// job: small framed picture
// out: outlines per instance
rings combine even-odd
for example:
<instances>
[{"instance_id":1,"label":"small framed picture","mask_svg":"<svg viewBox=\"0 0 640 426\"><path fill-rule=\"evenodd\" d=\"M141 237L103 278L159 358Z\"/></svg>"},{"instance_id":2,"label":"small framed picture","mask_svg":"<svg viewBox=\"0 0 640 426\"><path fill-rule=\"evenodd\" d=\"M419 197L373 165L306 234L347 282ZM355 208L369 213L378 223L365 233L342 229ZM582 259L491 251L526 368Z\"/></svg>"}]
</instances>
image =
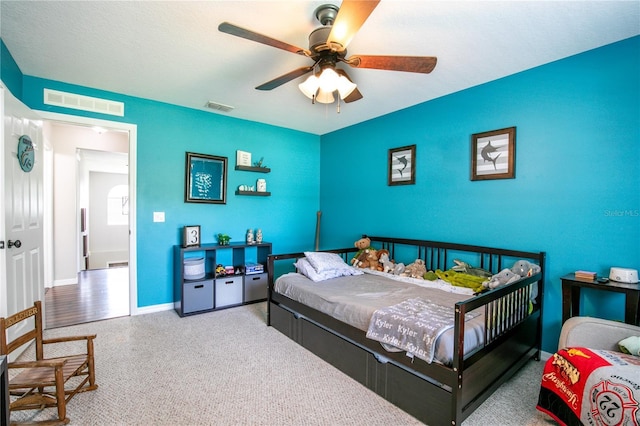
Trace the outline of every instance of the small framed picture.
<instances>
[{"instance_id":1,"label":"small framed picture","mask_svg":"<svg viewBox=\"0 0 640 426\"><path fill-rule=\"evenodd\" d=\"M187 152L186 155L185 198L185 202L201 203L226 204L226 189L227 157L217 156Z\"/></svg>"},{"instance_id":2,"label":"small framed picture","mask_svg":"<svg viewBox=\"0 0 640 426\"><path fill-rule=\"evenodd\" d=\"M398 148L389 149L388 154L388 186L415 184L415 167L416 145L411 145Z\"/></svg>"},{"instance_id":3,"label":"small framed picture","mask_svg":"<svg viewBox=\"0 0 640 426\"><path fill-rule=\"evenodd\" d=\"M251 162L252 156L250 152L240 151L242 150L237 150L236 153L236 165L239 166L243 166L248 167L252 166Z\"/></svg>"},{"instance_id":4,"label":"small framed picture","mask_svg":"<svg viewBox=\"0 0 640 426\"><path fill-rule=\"evenodd\" d=\"M183 226L183 247L200 246L201 242L201 238L200 227L199 225L192 225L188 226Z\"/></svg>"},{"instance_id":5,"label":"small framed picture","mask_svg":"<svg viewBox=\"0 0 640 426\"><path fill-rule=\"evenodd\" d=\"M472 135L471 174L471 180L511 179L515 178L515 139L516 127L509 127L509 128L474 134Z\"/></svg>"}]
</instances>

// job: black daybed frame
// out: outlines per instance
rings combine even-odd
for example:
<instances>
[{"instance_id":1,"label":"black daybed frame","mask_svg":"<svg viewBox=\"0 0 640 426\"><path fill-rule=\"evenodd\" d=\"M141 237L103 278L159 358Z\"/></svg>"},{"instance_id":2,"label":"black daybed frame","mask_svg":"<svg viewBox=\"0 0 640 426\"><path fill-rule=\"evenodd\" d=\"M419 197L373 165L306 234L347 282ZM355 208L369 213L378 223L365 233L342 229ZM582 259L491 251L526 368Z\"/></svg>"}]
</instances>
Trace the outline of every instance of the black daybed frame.
<instances>
[{"instance_id":1,"label":"black daybed frame","mask_svg":"<svg viewBox=\"0 0 640 426\"><path fill-rule=\"evenodd\" d=\"M392 403L418 419L431 425L459 425L503 383L532 358L539 360L541 345L541 313L543 305L545 253L520 251L431 241L369 236L374 247L388 249L392 259L397 249L407 250L407 246L417 248L417 258L423 259L428 270L450 269L454 258L472 255L478 258L473 265L496 273L511 266L515 260L522 259L541 265L541 273L470 298L455 305L454 356L451 367L410 358L403 352L387 352L375 341L366 338L364 332L274 291L275 262L303 257L303 253L276 254L268 257L269 288L268 295L268 324ZM478 308L485 309L485 343L483 347L464 358L464 314ZM532 313L523 308L531 296L530 283L538 282L538 293ZM357 248L329 250L339 254L348 261Z\"/></svg>"}]
</instances>

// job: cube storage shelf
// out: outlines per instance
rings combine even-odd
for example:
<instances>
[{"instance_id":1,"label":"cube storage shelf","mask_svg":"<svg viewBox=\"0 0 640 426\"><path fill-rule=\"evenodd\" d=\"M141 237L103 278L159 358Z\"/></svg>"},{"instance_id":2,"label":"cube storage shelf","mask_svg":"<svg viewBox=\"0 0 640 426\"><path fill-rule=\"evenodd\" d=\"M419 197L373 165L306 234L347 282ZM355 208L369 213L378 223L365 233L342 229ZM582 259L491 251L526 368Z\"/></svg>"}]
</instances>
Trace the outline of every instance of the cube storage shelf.
<instances>
[{"instance_id":1,"label":"cube storage shelf","mask_svg":"<svg viewBox=\"0 0 640 426\"><path fill-rule=\"evenodd\" d=\"M181 317L266 300L267 296L268 279L266 267L268 255L272 252L272 243L263 242L258 244L234 243L227 245L212 244L190 247L174 246L174 308ZM244 267L247 262L256 262L266 266L264 272L256 274L246 274L242 273L215 277L216 264L233 265L236 270L240 267ZM205 277L189 280L184 278L184 261L192 258L204 258Z\"/></svg>"}]
</instances>

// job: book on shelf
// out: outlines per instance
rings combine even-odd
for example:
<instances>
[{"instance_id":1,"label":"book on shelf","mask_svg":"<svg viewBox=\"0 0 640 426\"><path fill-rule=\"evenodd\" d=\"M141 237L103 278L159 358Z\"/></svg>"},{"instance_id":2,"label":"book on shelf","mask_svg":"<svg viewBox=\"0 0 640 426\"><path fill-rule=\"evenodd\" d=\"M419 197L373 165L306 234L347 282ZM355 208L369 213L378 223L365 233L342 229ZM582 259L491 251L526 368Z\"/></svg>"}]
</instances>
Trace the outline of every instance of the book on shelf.
<instances>
[{"instance_id":1,"label":"book on shelf","mask_svg":"<svg viewBox=\"0 0 640 426\"><path fill-rule=\"evenodd\" d=\"M588 271L579 270L575 272L575 277L578 278L586 279L595 280L597 276L597 273Z\"/></svg>"}]
</instances>

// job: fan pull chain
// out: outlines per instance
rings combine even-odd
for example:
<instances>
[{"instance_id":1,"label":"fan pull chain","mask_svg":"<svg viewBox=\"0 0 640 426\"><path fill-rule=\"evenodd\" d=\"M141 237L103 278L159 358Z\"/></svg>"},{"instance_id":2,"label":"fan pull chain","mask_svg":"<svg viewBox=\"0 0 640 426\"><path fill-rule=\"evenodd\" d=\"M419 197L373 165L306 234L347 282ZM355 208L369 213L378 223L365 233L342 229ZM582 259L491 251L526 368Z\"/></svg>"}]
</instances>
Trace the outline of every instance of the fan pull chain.
<instances>
[{"instance_id":1,"label":"fan pull chain","mask_svg":"<svg viewBox=\"0 0 640 426\"><path fill-rule=\"evenodd\" d=\"M339 115L340 111L340 106L341 106L340 102L341 98L339 94L338 96L337 107L337 112Z\"/></svg>"}]
</instances>

